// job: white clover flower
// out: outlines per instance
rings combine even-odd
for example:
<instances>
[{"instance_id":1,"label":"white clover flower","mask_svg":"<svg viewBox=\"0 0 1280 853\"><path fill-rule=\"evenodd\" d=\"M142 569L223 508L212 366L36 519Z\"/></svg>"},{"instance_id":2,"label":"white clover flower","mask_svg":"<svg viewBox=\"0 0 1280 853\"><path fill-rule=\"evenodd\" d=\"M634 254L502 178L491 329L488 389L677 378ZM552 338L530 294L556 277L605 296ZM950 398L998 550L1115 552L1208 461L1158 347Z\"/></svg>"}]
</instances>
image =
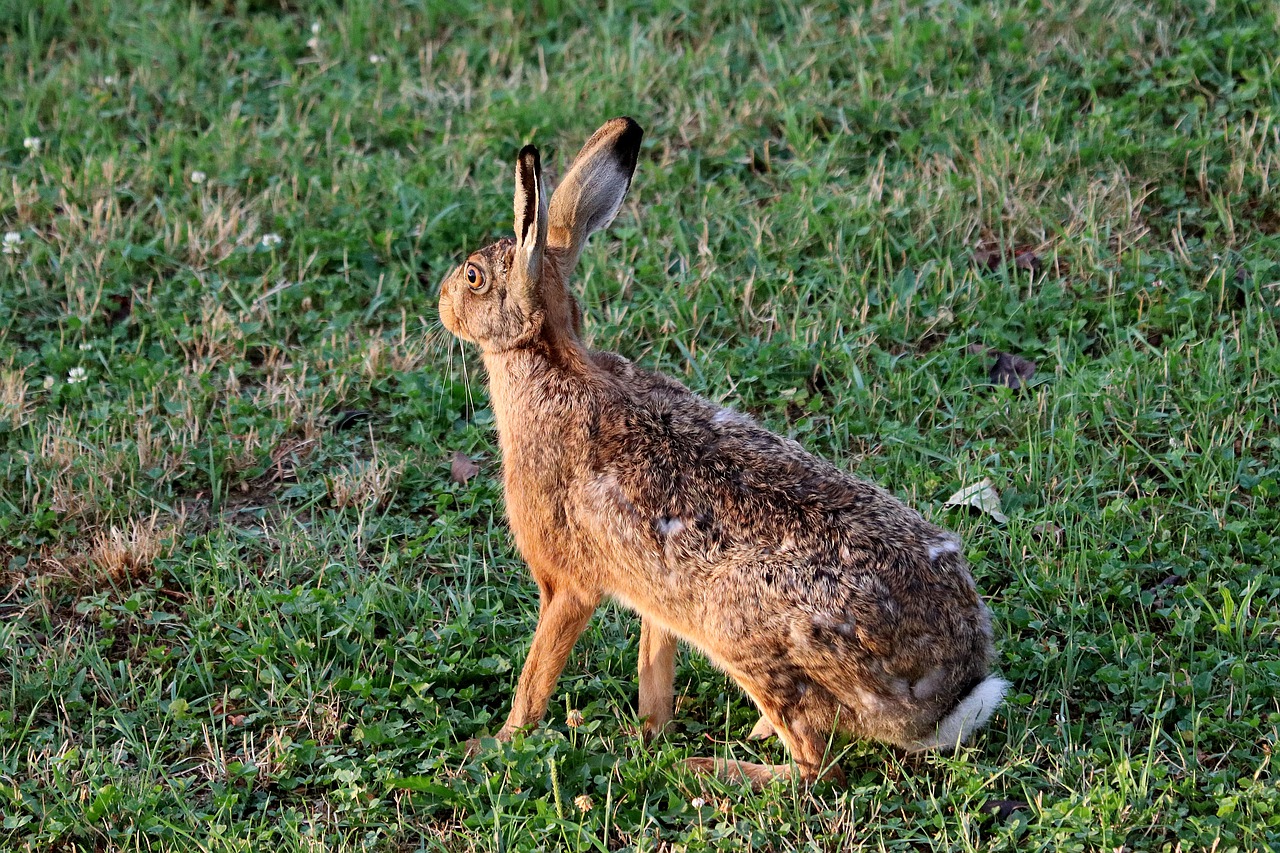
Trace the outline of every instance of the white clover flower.
<instances>
[{"instance_id":1,"label":"white clover flower","mask_svg":"<svg viewBox=\"0 0 1280 853\"><path fill-rule=\"evenodd\" d=\"M190 179L193 184L201 184L205 182L207 178L207 176L205 172L198 170L193 170L190 174Z\"/></svg>"},{"instance_id":2,"label":"white clover flower","mask_svg":"<svg viewBox=\"0 0 1280 853\"><path fill-rule=\"evenodd\" d=\"M21 252L22 236L20 232L15 231L5 232L3 239L3 254L17 254Z\"/></svg>"},{"instance_id":3,"label":"white clover flower","mask_svg":"<svg viewBox=\"0 0 1280 853\"><path fill-rule=\"evenodd\" d=\"M593 801L589 795L581 794L574 799L575 806L582 812L590 811L594 805Z\"/></svg>"},{"instance_id":4,"label":"white clover flower","mask_svg":"<svg viewBox=\"0 0 1280 853\"><path fill-rule=\"evenodd\" d=\"M569 728L578 728L584 724L584 715L579 709L572 709L566 713L566 723Z\"/></svg>"},{"instance_id":5,"label":"white clover flower","mask_svg":"<svg viewBox=\"0 0 1280 853\"><path fill-rule=\"evenodd\" d=\"M376 65L383 63L386 59L384 57L378 54L374 53L369 55L368 60L371 64Z\"/></svg>"},{"instance_id":6,"label":"white clover flower","mask_svg":"<svg viewBox=\"0 0 1280 853\"><path fill-rule=\"evenodd\" d=\"M311 24L310 30L313 35L318 35L321 30L321 25L319 21L316 21Z\"/></svg>"},{"instance_id":7,"label":"white clover flower","mask_svg":"<svg viewBox=\"0 0 1280 853\"><path fill-rule=\"evenodd\" d=\"M108 87L113 86L116 82L116 77L112 75L105 75L102 79L102 84Z\"/></svg>"},{"instance_id":8,"label":"white clover flower","mask_svg":"<svg viewBox=\"0 0 1280 853\"><path fill-rule=\"evenodd\" d=\"M79 351L92 351L94 348L93 344L88 342L82 342L79 346Z\"/></svg>"},{"instance_id":9,"label":"white clover flower","mask_svg":"<svg viewBox=\"0 0 1280 853\"><path fill-rule=\"evenodd\" d=\"M69 384L76 384L82 382L87 378L85 368L77 366L69 370L67 380Z\"/></svg>"},{"instance_id":10,"label":"white clover flower","mask_svg":"<svg viewBox=\"0 0 1280 853\"><path fill-rule=\"evenodd\" d=\"M42 140L38 137L30 136L24 138L23 143L24 148L33 154L38 154L41 148Z\"/></svg>"},{"instance_id":11,"label":"white clover flower","mask_svg":"<svg viewBox=\"0 0 1280 853\"><path fill-rule=\"evenodd\" d=\"M280 235L273 233L263 234L261 241L261 245L265 248L272 249L280 245L284 241Z\"/></svg>"},{"instance_id":12,"label":"white clover flower","mask_svg":"<svg viewBox=\"0 0 1280 853\"><path fill-rule=\"evenodd\" d=\"M52 389L56 382L55 378L51 375L47 375L43 381L43 387L47 390Z\"/></svg>"},{"instance_id":13,"label":"white clover flower","mask_svg":"<svg viewBox=\"0 0 1280 853\"><path fill-rule=\"evenodd\" d=\"M701 797L695 797L690 801L690 805L694 808L700 808L706 805L706 801Z\"/></svg>"}]
</instances>

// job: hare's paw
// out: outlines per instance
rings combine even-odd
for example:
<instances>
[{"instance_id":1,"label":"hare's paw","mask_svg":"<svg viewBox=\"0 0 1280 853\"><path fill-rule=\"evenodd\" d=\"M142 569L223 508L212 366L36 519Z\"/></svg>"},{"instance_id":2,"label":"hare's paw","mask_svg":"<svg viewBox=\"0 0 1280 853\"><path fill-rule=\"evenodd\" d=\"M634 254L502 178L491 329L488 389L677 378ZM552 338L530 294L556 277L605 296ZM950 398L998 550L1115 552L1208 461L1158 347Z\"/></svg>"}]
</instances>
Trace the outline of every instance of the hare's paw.
<instances>
[{"instance_id":1,"label":"hare's paw","mask_svg":"<svg viewBox=\"0 0 1280 853\"><path fill-rule=\"evenodd\" d=\"M508 742L512 739L515 730L504 728L494 735L477 737L468 739L465 744L466 750L465 754L467 759L471 759L498 744Z\"/></svg>"},{"instance_id":2,"label":"hare's paw","mask_svg":"<svg viewBox=\"0 0 1280 853\"><path fill-rule=\"evenodd\" d=\"M465 744L465 758L469 760L476 757L486 750L484 741L490 741L490 747L494 739L487 737L475 737L467 740Z\"/></svg>"},{"instance_id":3,"label":"hare's paw","mask_svg":"<svg viewBox=\"0 0 1280 853\"><path fill-rule=\"evenodd\" d=\"M776 729L766 716L762 715L757 722L748 736L748 740L764 740L777 734Z\"/></svg>"},{"instance_id":4,"label":"hare's paw","mask_svg":"<svg viewBox=\"0 0 1280 853\"><path fill-rule=\"evenodd\" d=\"M671 713L664 714L652 714L644 718L639 727L640 736L645 744L649 744L661 738L669 728L671 721Z\"/></svg>"}]
</instances>

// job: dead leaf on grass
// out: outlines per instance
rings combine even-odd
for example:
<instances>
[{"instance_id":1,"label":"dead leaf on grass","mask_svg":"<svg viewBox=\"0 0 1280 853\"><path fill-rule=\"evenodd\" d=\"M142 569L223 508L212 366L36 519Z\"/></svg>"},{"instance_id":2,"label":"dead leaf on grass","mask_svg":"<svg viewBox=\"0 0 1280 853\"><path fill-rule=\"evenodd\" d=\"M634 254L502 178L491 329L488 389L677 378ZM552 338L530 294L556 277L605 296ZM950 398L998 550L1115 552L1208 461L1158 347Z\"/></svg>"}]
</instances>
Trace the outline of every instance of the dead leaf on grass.
<instances>
[{"instance_id":1,"label":"dead leaf on grass","mask_svg":"<svg viewBox=\"0 0 1280 853\"><path fill-rule=\"evenodd\" d=\"M460 485L464 485L481 471L480 467L465 454L460 451L455 451L451 464L451 480Z\"/></svg>"},{"instance_id":2,"label":"dead leaf on grass","mask_svg":"<svg viewBox=\"0 0 1280 853\"><path fill-rule=\"evenodd\" d=\"M993 272L1004 266L1011 265L1016 269L1037 275L1045 270L1046 263L1042 253L1045 247L1028 244L1005 246L994 240L984 240L975 247L971 256L971 260L974 266L985 271ZM1067 271L1066 264L1054 254L1050 261L1048 271L1059 277L1066 275Z\"/></svg>"},{"instance_id":3,"label":"dead leaf on grass","mask_svg":"<svg viewBox=\"0 0 1280 853\"><path fill-rule=\"evenodd\" d=\"M990 381L994 384L1001 384L1016 390L1020 388L1033 377L1036 369L1036 364L1032 361L1016 355L995 350L996 361L989 372Z\"/></svg>"},{"instance_id":4,"label":"dead leaf on grass","mask_svg":"<svg viewBox=\"0 0 1280 853\"><path fill-rule=\"evenodd\" d=\"M129 318L133 310L133 294L108 296L104 298L104 311L108 324L113 326Z\"/></svg>"},{"instance_id":5,"label":"dead leaf on grass","mask_svg":"<svg viewBox=\"0 0 1280 853\"><path fill-rule=\"evenodd\" d=\"M1031 529L1031 533L1037 540L1050 542L1056 545L1062 545L1064 529L1054 523L1046 522L1037 524Z\"/></svg>"},{"instance_id":6,"label":"dead leaf on grass","mask_svg":"<svg viewBox=\"0 0 1280 853\"><path fill-rule=\"evenodd\" d=\"M979 811L994 818L998 822L1002 822L1008 819L1014 812L1029 809L1029 804L1023 801L1015 800L989 800L980 807Z\"/></svg>"},{"instance_id":7,"label":"dead leaf on grass","mask_svg":"<svg viewBox=\"0 0 1280 853\"><path fill-rule=\"evenodd\" d=\"M1032 245L1019 245L1011 248L1001 245L995 241L983 241L973 250L972 261L975 266L988 271L994 271L1005 265L1012 264L1016 269L1038 273L1043 266L1040 256Z\"/></svg>"},{"instance_id":8,"label":"dead leaf on grass","mask_svg":"<svg viewBox=\"0 0 1280 853\"><path fill-rule=\"evenodd\" d=\"M1173 594L1176 587L1183 584L1183 579L1173 574L1167 576L1153 586L1144 590L1144 592L1153 594L1152 609L1158 609L1163 608L1166 604L1165 594Z\"/></svg>"},{"instance_id":9,"label":"dead leaf on grass","mask_svg":"<svg viewBox=\"0 0 1280 853\"><path fill-rule=\"evenodd\" d=\"M1001 265L1003 256L997 244L983 242L974 249L971 259L974 266L984 270L993 271Z\"/></svg>"},{"instance_id":10,"label":"dead leaf on grass","mask_svg":"<svg viewBox=\"0 0 1280 853\"><path fill-rule=\"evenodd\" d=\"M967 347L967 352L972 355L987 355L996 359L988 374L990 383L1005 386L1018 390L1031 380L1035 373L1037 366L1035 362L1015 354L992 349L979 342L971 344Z\"/></svg>"},{"instance_id":11,"label":"dead leaf on grass","mask_svg":"<svg viewBox=\"0 0 1280 853\"><path fill-rule=\"evenodd\" d=\"M990 516L997 522L1002 524L1007 522L1008 518L1003 512L999 495L996 491L990 478L984 478L981 482L964 487L951 496L946 502L945 506L966 506L974 508Z\"/></svg>"},{"instance_id":12,"label":"dead leaf on grass","mask_svg":"<svg viewBox=\"0 0 1280 853\"><path fill-rule=\"evenodd\" d=\"M1013 260L1015 268L1026 271L1035 272L1039 272L1042 266L1041 258L1033 251L1028 249L1019 251L1016 248Z\"/></svg>"},{"instance_id":13,"label":"dead leaf on grass","mask_svg":"<svg viewBox=\"0 0 1280 853\"><path fill-rule=\"evenodd\" d=\"M331 428L333 432L337 432L352 428L366 421L371 418L373 413L367 410L345 410L339 412L334 416Z\"/></svg>"}]
</instances>

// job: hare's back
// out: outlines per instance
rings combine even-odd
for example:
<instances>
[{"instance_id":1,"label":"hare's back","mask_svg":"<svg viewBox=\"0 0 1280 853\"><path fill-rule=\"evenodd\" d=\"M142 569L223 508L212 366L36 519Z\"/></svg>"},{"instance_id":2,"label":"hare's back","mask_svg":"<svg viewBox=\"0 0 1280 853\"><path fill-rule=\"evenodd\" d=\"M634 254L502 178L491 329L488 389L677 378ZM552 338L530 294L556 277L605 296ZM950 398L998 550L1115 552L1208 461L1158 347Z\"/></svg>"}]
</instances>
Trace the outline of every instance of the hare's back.
<instances>
[{"instance_id":1,"label":"hare's back","mask_svg":"<svg viewBox=\"0 0 1280 853\"><path fill-rule=\"evenodd\" d=\"M704 574L745 586L750 581L775 608L789 600L815 607L824 601L835 607L891 609L901 620L927 616L936 620L938 608L966 611L981 605L956 536L930 523L878 485L851 476L792 441L764 429L747 416L711 404L667 377L636 370L627 364L629 397L601 419L596 467L625 506L638 538L660 555L666 568L701 583Z\"/></svg>"}]
</instances>

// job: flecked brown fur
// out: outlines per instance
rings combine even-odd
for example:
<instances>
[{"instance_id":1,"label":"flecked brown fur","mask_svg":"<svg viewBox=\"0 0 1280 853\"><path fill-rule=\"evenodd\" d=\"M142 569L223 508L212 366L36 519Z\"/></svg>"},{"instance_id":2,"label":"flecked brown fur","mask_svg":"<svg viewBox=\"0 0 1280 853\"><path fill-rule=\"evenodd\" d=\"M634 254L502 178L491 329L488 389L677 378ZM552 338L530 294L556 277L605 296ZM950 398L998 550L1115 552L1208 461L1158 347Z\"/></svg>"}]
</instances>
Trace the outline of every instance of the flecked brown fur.
<instances>
[{"instance_id":1,"label":"flecked brown fur","mask_svg":"<svg viewBox=\"0 0 1280 853\"><path fill-rule=\"evenodd\" d=\"M940 726L987 676L993 655L991 622L956 539L876 485L852 477L743 415L711 404L671 378L637 368L620 355L589 351L579 338L580 309L565 283L590 232L611 222L627 192L642 133L631 119L615 119L602 127L585 146L548 207L535 150L524 149L517 170L516 235L472 254L442 285L440 315L451 332L482 347L501 447L508 514L516 543L541 591L540 619L501 739L540 719L569 652L602 597L610 596L641 614L640 710L652 735L670 719L674 642L677 637L702 650L750 695L764 715L758 733L778 732L806 779L818 778L833 729L914 749L935 746ZM761 784L788 771L786 767L694 759L690 767ZM974 714L979 726L990 712L989 706ZM482 290L467 279L482 274Z\"/></svg>"}]
</instances>

